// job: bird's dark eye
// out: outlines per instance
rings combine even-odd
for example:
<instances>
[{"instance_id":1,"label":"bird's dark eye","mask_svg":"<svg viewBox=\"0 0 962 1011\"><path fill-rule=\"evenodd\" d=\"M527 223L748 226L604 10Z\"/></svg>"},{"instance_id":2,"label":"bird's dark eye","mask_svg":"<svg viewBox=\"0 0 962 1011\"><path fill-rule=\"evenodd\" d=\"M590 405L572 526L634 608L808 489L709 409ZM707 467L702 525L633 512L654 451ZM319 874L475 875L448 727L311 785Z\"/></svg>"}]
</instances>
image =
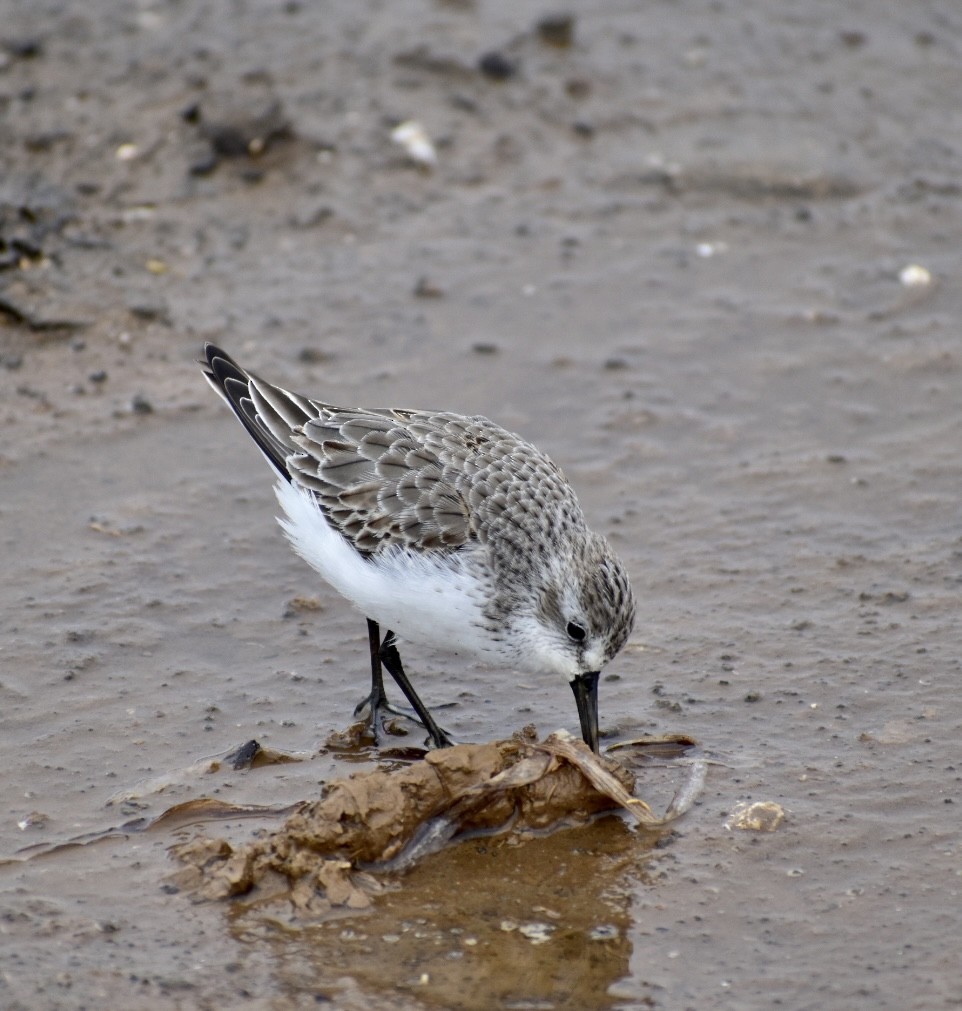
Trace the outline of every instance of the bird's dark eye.
<instances>
[{"instance_id":1,"label":"bird's dark eye","mask_svg":"<svg viewBox=\"0 0 962 1011\"><path fill-rule=\"evenodd\" d=\"M572 641L581 642L585 640L587 633L585 628L579 624L573 621L572 621L567 624L566 629L567 634Z\"/></svg>"}]
</instances>

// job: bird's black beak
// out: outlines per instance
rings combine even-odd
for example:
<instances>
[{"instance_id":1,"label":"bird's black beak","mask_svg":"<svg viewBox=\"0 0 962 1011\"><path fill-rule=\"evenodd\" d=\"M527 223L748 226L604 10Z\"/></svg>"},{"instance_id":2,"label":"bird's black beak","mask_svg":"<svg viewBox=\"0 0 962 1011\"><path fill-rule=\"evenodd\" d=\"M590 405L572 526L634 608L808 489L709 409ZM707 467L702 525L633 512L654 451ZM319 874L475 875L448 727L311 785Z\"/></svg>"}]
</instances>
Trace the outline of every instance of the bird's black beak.
<instances>
[{"instance_id":1,"label":"bird's black beak","mask_svg":"<svg viewBox=\"0 0 962 1011\"><path fill-rule=\"evenodd\" d=\"M576 700L583 739L595 754L599 753L598 708L598 682L600 672L588 672L577 676L570 682Z\"/></svg>"}]
</instances>

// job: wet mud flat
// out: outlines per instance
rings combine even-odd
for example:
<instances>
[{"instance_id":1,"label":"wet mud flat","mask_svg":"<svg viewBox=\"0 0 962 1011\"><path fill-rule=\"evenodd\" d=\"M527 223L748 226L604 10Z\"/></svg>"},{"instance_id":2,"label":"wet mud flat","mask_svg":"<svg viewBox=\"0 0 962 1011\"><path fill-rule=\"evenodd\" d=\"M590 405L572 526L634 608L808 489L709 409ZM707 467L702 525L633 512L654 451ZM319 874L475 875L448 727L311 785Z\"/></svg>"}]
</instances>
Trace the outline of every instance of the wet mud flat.
<instances>
[{"instance_id":1,"label":"wet mud flat","mask_svg":"<svg viewBox=\"0 0 962 1011\"><path fill-rule=\"evenodd\" d=\"M589 3L552 29L540 4L405 3L253 6L232 12L143 4L6 3L0 23L0 531L0 744L3 759L0 885L0 1006L337 1007L949 1007L958 1006L960 646L960 276L959 15L950 4L806 4L804 9L651 7L642 15ZM700 803L654 844L616 815L543 838L473 840L419 863L377 905L307 929L252 920L170 889L171 849L211 826L170 824L24 860L23 848L95 834L201 797L278 808L318 796L322 784L375 766L319 750L365 691L363 624L289 552L275 524L269 474L193 364L203 340L215 340L288 387L346 402L483 412L551 453L628 566L641 607L633 640L601 680L603 744L664 732L691 734L714 759ZM407 660L421 695L460 741L492 742L534 721L544 732L577 723L566 686L426 653ZM252 738L306 760L240 770L211 759ZM390 135L404 121L418 120L436 155L430 169ZM657 767L641 774L640 795L667 804L683 771ZM774 832L738 827L731 817L757 801L785 810ZM227 819L216 830L254 838L264 825Z\"/></svg>"}]
</instances>

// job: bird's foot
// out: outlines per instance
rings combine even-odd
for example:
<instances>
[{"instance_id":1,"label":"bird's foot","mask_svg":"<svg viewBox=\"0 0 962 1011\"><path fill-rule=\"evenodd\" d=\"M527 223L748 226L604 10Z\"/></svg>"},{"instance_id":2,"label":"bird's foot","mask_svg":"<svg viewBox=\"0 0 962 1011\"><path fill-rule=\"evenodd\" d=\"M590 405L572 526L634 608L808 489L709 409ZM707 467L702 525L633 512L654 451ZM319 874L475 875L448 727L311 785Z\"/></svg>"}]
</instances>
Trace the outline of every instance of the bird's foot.
<instances>
[{"instance_id":1,"label":"bird's foot","mask_svg":"<svg viewBox=\"0 0 962 1011\"><path fill-rule=\"evenodd\" d=\"M368 695L355 707L354 716L362 721L365 727L364 735L372 740L375 745L379 746L391 739L406 736L407 732L403 727L400 720L418 720L412 711L391 705L383 695L379 696Z\"/></svg>"},{"instance_id":2,"label":"bird's foot","mask_svg":"<svg viewBox=\"0 0 962 1011\"><path fill-rule=\"evenodd\" d=\"M366 734L377 747L393 738L406 736L407 732L398 721L402 720L412 722L423 729L427 729L412 708L396 706L388 702L386 695L372 692L355 707L354 716L364 721ZM430 749L454 746L455 742L446 731L438 727L438 739L429 734L425 741L425 747Z\"/></svg>"},{"instance_id":3,"label":"bird's foot","mask_svg":"<svg viewBox=\"0 0 962 1011\"><path fill-rule=\"evenodd\" d=\"M426 738L425 743L429 750L441 748L452 747L456 745L456 741L442 728L438 727L438 739L435 739L430 735Z\"/></svg>"}]
</instances>

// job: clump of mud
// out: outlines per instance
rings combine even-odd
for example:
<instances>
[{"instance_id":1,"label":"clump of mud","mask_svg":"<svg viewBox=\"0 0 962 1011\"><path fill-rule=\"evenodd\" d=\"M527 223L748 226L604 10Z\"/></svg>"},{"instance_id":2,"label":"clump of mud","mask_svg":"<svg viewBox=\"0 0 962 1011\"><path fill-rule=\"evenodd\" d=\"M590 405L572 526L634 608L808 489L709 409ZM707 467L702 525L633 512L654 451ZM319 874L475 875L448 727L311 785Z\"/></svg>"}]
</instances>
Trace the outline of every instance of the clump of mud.
<instances>
[{"instance_id":1,"label":"clump of mud","mask_svg":"<svg viewBox=\"0 0 962 1011\"><path fill-rule=\"evenodd\" d=\"M540 742L522 737L487 744L461 745L430 752L421 760L399 768L379 769L326 785L320 800L303 804L279 830L235 848L227 840L202 837L175 848L175 855L186 865L177 876L178 883L199 899L218 899L243 895L256 905L286 898L298 912L320 916L337 906L363 910L382 886L377 875L400 871L454 840L477 833L543 831L584 822L603 811L624 808L646 827L659 827L683 812L677 801L661 819L642 801L633 797L634 775L614 760L595 755L582 743L559 731Z\"/></svg>"}]
</instances>

